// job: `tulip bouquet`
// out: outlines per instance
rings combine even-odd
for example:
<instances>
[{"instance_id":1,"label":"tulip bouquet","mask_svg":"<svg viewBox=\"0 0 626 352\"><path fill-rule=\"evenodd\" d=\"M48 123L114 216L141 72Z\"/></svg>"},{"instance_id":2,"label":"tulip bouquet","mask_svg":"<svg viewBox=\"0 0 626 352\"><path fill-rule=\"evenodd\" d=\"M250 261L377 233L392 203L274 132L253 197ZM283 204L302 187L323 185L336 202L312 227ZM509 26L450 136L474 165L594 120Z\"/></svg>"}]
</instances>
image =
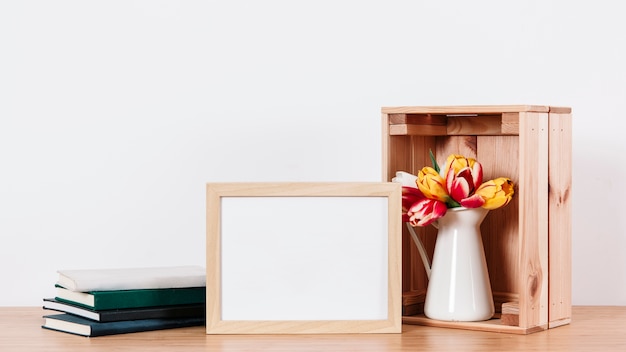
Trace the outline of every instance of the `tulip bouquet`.
<instances>
[{"instance_id":1,"label":"tulip bouquet","mask_svg":"<svg viewBox=\"0 0 626 352\"><path fill-rule=\"evenodd\" d=\"M457 207L474 208L480 207L491 210L506 206L514 195L514 184L509 178L501 177L483 182L483 176L482 165L474 159L455 154L448 156L443 170L441 171L431 151L430 157L434 167L427 166L418 171L418 176L403 172L397 172L396 176L392 181L402 183L403 222L408 222L413 226L426 226L445 215L448 209Z\"/></svg>"}]
</instances>

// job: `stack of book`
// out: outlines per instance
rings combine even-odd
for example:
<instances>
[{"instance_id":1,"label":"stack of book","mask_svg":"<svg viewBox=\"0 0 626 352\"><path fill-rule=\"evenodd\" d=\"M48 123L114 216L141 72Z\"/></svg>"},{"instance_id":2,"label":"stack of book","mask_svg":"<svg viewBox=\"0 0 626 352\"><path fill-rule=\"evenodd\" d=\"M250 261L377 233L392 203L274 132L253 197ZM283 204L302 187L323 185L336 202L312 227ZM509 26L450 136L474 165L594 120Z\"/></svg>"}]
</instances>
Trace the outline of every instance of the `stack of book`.
<instances>
[{"instance_id":1,"label":"stack of book","mask_svg":"<svg viewBox=\"0 0 626 352\"><path fill-rule=\"evenodd\" d=\"M56 314L44 315L43 328L91 337L116 334L204 325L206 308L206 272L203 267L193 266L170 267L79 270L60 270L58 281L55 286L56 294L55 298L44 298L43 309L61 312Z\"/></svg>"}]
</instances>

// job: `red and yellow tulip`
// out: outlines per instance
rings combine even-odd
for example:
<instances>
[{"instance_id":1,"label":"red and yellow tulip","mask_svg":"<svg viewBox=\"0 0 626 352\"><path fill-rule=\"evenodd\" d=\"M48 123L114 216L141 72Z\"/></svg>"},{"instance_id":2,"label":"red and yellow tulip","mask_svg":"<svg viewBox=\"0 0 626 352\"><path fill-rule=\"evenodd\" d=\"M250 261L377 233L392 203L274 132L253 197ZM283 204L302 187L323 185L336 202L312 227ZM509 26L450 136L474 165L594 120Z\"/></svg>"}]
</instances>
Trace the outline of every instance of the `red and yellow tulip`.
<instances>
[{"instance_id":1,"label":"red and yellow tulip","mask_svg":"<svg viewBox=\"0 0 626 352\"><path fill-rule=\"evenodd\" d=\"M509 178L501 177L484 183L476 190L475 194L481 197L484 201L482 207L491 210L505 206L510 202L514 194L514 184Z\"/></svg>"},{"instance_id":2,"label":"red and yellow tulip","mask_svg":"<svg viewBox=\"0 0 626 352\"><path fill-rule=\"evenodd\" d=\"M444 216L447 211L447 207L445 203L441 201L425 198L413 204L407 211L408 221L412 226L425 226Z\"/></svg>"},{"instance_id":3,"label":"red and yellow tulip","mask_svg":"<svg viewBox=\"0 0 626 352\"><path fill-rule=\"evenodd\" d=\"M449 198L449 196L445 186L445 181L439 173L434 169L430 167L423 167L418 173L416 184L419 189L427 198L437 200L445 203Z\"/></svg>"},{"instance_id":4,"label":"red and yellow tulip","mask_svg":"<svg viewBox=\"0 0 626 352\"><path fill-rule=\"evenodd\" d=\"M480 202L475 202L481 198L470 199L473 195L477 187L482 183L483 173L481 164L474 159L452 154L447 158L445 169L446 183L446 187L450 197L463 206L470 207L476 207L481 206Z\"/></svg>"}]
</instances>

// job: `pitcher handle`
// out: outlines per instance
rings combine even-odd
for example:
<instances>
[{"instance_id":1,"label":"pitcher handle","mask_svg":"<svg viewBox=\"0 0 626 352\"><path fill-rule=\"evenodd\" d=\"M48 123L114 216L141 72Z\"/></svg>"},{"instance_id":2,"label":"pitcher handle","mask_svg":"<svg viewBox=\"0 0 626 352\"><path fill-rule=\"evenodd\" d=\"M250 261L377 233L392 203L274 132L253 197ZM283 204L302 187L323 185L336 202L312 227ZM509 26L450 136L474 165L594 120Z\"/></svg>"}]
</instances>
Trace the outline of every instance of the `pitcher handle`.
<instances>
[{"instance_id":1,"label":"pitcher handle","mask_svg":"<svg viewBox=\"0 0 626 352\"><path fill-rule=\"evenodd\" d=\"M422 242L417 235L414 229L409 222L406 222L406 225L413 240L417 247L425 269L428 278L430 278L431 272L431 263L424 246Z\"/></svg>"}]
</instances>

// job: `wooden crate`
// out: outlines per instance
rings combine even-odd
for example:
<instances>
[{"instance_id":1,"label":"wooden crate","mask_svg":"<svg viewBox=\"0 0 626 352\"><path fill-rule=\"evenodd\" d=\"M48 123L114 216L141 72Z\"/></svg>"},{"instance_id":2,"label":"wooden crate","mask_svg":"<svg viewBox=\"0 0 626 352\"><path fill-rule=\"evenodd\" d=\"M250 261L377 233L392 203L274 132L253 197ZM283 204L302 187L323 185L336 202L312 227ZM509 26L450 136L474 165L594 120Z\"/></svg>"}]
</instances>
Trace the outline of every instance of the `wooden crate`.
<instances>
[{"instance_id":1,"label":"wooden crate","mask_svg":"<svg viewBox=\"0 0 626 352\"><path fill-rule=\"evenodd\" d=\"M434 153L439 164L443 165L447 156L453 152L475 158L482 163L486 180L501 176L510 177L516 184L516 195L507 206L490 212L481 227L496 310L495 318L485 322L445 322L432 320L423 316L423 304L428 282L419 254L406 229L403 234L403 323L522 334L527 334L569 324L571 317L571 108L561 107L516 105L505 106L382 107L383 181L390 181L397 171L405 171L415 174L424 166L430 166L429 149ZM430 226L416 229L432 257L437 230Z\"/></svg>"}]
</instances>

